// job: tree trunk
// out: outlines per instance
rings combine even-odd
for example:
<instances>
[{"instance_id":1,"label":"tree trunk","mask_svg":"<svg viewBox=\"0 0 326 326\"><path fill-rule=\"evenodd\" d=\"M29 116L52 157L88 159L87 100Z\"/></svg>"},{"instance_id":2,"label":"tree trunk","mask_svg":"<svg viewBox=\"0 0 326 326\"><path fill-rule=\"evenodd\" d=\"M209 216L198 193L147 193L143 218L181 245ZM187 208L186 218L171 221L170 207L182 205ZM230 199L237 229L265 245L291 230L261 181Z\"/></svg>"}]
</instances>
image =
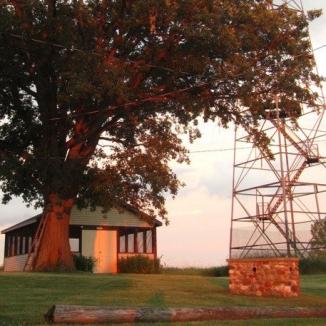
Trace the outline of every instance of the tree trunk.
<instances>
[{"instance_id":1,"label":"tree trunk","mask_svg":"<svg viewBox=\"0 0 326 326\"><path fill-rule=\"evenodd\" d=\"M62 199L56 194L51 194L48 199L48 202L44 210L45 218L45 227L43 235L40 240L38 251L35 256L34 271L46 271L63 270L70 271L74 269L74 264L72 255L70 250L69 239L69 229L70 215L74 200L70 199Z\"/></svg>"}]
</instances>

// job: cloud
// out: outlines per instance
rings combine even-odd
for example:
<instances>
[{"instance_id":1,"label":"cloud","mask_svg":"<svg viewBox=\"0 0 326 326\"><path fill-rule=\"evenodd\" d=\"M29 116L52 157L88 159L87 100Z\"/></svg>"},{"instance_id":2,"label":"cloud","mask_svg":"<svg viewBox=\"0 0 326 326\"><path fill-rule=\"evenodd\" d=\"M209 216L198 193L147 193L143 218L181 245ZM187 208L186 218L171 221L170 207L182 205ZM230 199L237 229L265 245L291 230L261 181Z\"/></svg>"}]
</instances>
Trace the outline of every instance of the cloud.
<instances>
[{"instance_id":1,"label":"cloud","mask_svg":"<svg viewBox=\"0 0 326 326\"><path fill-rule=\"evenodd\" d=\"M217 195L210 194L203 186L195 191L179 197L175 200L167 203L171 225L166 227L164 226L158 229L158 243L159 255L163 255L162 261L171 266L213 266L225 264L225 260L228 254L230 218L230 200L224 198Z\"/></svg>"},{"instance_id":2,"label":"cloud","mask_svg":"<svg viewBox=\"0 0 326 326\"><path fill-rule=\"evenodd\" d=\"M0 267L3 263L4 255L4 245L5 235L4 235L0 233ZM13 224L2 224L0 228L0 230L2 230L6 229L6 228L11 226Z\"/></svg>"},{"instance_id":3,"label":"cloud","mask_svg":"<svg viewBox=\"0 0 326 326\"><path fill-rule=\"evenodd\" d=\"M225 197L230 197L231 193L232 169L232 158L228 159L219 158L218 153L214 153L206 154L198 153L198 157L193 160L191 165L177 172L178 176L181 181L185 182L186 186L181 189L179 196L185 196L185 195L195 191L200 188L206 189L208 193L214 195L214 194Z\"/></svg>"},{"instance_id":4,"label":"cloud","mask_svg":"<svg viewBox=\"0 0 326 326\"><path fill-rule=\"evenodd\" d=\"M20 198L15 198L6 205L0 204L0 210L1 214L0 219L0 230L3 229L3 225L6 224L11 224L11 225L19 222L30 217L31 217L39 212L39 210L37 211L32 207L26 207L26 203L25 205ZM0 194L0 199L1 197L1 192Z\"/></svg>"},{"instance_id":5,"label":"cloud","mask_svg":"<svg viewBox=\"0 0 326 326\"><path fill-rule=\"evenodd\" d=\"M0 219L0 232L5 229L19 222L31 217L40 211L35 211L35 209L31 207L27 208L20 198L15 198L6 205L0 204L0 210L1 214ZM0 234L0 265L2 265L4 253L4 235ZM0 197L1 199L1 192Z\"/></svg>"}]
</instances>

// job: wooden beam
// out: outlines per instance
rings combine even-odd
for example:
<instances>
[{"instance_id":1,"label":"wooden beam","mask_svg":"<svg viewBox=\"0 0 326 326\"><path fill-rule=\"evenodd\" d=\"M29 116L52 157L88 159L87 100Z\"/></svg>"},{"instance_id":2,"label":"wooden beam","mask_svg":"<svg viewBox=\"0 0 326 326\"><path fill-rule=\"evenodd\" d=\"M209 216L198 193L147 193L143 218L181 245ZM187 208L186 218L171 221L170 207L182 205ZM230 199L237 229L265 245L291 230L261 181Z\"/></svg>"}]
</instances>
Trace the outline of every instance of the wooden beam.
<instances>
[{"instance_id":1,"label":"wooden beam","mask_svg":"<svg viewBox=\"0 0 326 326\"><path fill-rule=\"evenodd\" d=\"M5 234L5 244L4 257L8 257L9 255L9 249L8 240L9 238L7 234Z\"/></svg>"},{"instance_id":2,"label":"wooden beam","mask_svg":"<svg viewBox=\"0 0 326 326\"><path fill-rule=\"evenodd\" d=\"M152 232L152 250L154 255L154 259L157 259L157 238L156 227L153 227Z\"/></svg>"},{"instance_id":3,"label":"wooden beam","mask_svg":"<svg viewBox=\"0 0 326 326\"><path fill-rule=\"evenodd\" d=\"M81 256L82 254L82 247L83 235L82 237L83 230L84 229L80 228L79 237L79 252Z\"/></svg>"},{"instance_id":4,"label":"wooden beam","mask_svg":"<svg viewBox=\"0 0 326 326\"><path fill-rule=\"evenodd\" d=\"M54 305L45 316L47 322L59 324L69 324L122 323L145 322L183 322L196 321L219 320L235 320L246 319L269 318L302 318L313 317L315 318L326 317L326 307L318 308L309 307L301 308L298 307L294 308L289 307L285 308L269 307L215 307L199 308L195 307L191 308L130 308L126 307L116 308L101 306L58 305Z\"/></svg>"},{"instance_id":5,"label":"wooden beam","mask_svg":"<svg viewBox=\"0 0 326 326\"><path fill-rule=\"evenodd\" d=\"M143 231L143 253L146 254L147 252L147 243L146 232L148 231Z\"/></svg>"},{"instance_id":6,"label":"wooden beam","mask_svg":"<svg viewBox=\"0 0 326 326\"><path fill-rule=\"evenodd\" d=\"M137 235L138 231L137 233L137 228L135 228L133 233L134 235L134 253L138 253L138 242Z\"/></svg>"}]
</instances>

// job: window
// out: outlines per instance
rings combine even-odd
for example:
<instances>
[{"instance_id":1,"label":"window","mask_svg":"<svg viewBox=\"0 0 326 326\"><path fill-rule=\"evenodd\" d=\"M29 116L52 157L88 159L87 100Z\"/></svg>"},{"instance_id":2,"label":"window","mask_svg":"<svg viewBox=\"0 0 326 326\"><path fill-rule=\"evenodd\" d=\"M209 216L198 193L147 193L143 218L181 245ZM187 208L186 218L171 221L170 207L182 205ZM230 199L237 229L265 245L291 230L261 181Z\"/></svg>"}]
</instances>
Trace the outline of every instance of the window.
<instances>
[{"instance_id":1,"label":"window","mask_svg":"<svg viewBox=\"0 0 326 326\"><path fill-rule=\"evenodd\" d=\"M120 235L119 240L119 252L121 253L125 253L126 251L126 236L124 235Z\"/></svg>"},{"instance_id":2,"label":"window","mask_svg":"<svg viewBox=\"0 0 326 326\"><path fill-rule=\"evenodd\" d=\"M142 232L138 232L137 235L137 252L140 253L144 253L144 233Z\"/></svg>"},{"instance_id":3,"label":"window","mask_svg":"<svg viewBox=\"0 0 326 326\"><path fill-rule=\"evenodd\" d=\"M128 253L133 253L135 248L134 247L134 234L132 233L130 234L128 234Z\"/></svg>"},{"instance_id":4,"label":"window","mask_svg":"<svg viewBox=\"0 0 326 326\"><path fill-rule=\"evenodd\" d=\"M79 238L70 238L69 240L70 248L71 252L79 252Z\"/></svg>"},{"instance_id":5,"label":"window","mask_svg":"<svg viewBox=\"0 0 326 326\"><path fill-rule=\"evenodd\" d=\"M142 230L134 228L122 230L119 231L119 253L141 253L139 254L148 253L153 253L153 234L152 230Z\"/></svg>"},{"instance_id":6,"label":"window","mask_svg":"<svg viewBox=\"0 0 326 326\"><path fill-rule=\"evenodd\" d=\"M153 251L153 243L152 230L147 230L146 233L146 253L152 253Z\"/></svg>"}]
</instances>

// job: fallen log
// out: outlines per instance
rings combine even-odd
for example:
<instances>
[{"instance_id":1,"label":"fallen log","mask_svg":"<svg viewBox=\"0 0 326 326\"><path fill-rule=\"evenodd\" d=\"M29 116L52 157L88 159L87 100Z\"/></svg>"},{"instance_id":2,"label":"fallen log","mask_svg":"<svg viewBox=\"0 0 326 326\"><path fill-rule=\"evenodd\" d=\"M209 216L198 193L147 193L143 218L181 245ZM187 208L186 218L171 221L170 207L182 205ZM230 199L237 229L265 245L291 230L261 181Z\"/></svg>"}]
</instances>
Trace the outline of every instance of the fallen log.
<instances>
[{"instance_id":1,"label":"fallen log","mask_svg":"<svg viewBox=\"0 0 326 326\"><path fill-rule=\"evenodd\" d=\"M180 322L197 321L220 320L252 319L263 318L293 318L326 317L326 308L317 308L301 307L291 308L263 307L231 307L181 308L137 308L119 307L93 306L65 305L54 305L45 316L46 321L50 323L65 324L120 323L147 322Z\"/></svg>"}]
</instances>

